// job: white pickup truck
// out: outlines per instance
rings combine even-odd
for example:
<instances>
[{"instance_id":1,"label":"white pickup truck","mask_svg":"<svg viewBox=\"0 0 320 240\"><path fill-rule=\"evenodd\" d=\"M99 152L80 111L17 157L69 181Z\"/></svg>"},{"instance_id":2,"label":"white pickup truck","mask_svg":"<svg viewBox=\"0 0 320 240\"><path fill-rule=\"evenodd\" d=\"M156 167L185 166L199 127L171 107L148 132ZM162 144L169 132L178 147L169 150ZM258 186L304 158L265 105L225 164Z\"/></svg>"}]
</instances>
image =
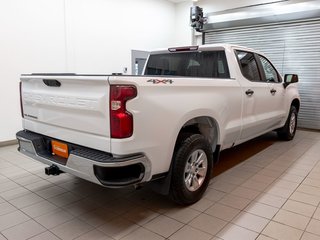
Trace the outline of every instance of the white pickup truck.
<instances>
[{"instance_id":1,"label":"white pickup truck","mask_svg":"<svg viewBox=\"0 0 320 240\"><path fill-rule=\"evenodd\" d=\"M23 130L16 134L19 144L19 151L25 155L49 165L46 169L47 174L57 175L62 172L67 172L95 183L108 187L140 186L148 182L155 189L162 193L170 194L175 201L181 204L191 204L200 199L207 187L211 176L212 168L221 150L229 148L275 129L281 139L290 140L295 136L300 100L297 88L298 76L294 74L286 74L283 79L270 61L261 53L247 48L225 44L164 49L151 52L145 67L144 76L110 75L44 74L22 75L20 84Z\"/></svg>"}]
</instances>

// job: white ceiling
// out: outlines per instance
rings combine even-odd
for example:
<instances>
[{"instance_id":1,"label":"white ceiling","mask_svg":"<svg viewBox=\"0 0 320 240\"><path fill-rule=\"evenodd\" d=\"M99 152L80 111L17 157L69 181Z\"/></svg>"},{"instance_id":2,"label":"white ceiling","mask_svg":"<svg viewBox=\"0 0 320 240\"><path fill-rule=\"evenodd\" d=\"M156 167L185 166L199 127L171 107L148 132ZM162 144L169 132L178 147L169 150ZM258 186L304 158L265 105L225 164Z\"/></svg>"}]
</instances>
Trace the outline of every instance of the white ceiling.
<instances>
[{"instance_id":1,"label":"white ceiling","mask_svg":"<svg viewBox=\"0 0 320 240\"><path fill-rule=\"evenodd\" d=\"M175 3L177 3L184 2L188 0L168 0Z\"/></svg>"}]
</instances>

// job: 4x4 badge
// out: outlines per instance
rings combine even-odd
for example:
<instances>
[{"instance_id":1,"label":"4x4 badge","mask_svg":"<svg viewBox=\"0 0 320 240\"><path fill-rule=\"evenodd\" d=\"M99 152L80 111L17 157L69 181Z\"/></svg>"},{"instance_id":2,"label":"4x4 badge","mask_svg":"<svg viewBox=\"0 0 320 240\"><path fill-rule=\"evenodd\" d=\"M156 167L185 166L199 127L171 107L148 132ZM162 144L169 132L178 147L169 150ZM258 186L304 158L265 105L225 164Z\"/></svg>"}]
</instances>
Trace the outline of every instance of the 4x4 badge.
<instances>
[{"instance_id":1,"label":"4x4 badge","mask_svg":"<svg viewBox=\"0 0 320 240\"><path fill-rule=\"evenodd\" d=\"M154 84L172 84L174 81L170 79L160 79L162 80L158 79L151 79L146 82L152 82Z\"/></svg>"}]
</instances>

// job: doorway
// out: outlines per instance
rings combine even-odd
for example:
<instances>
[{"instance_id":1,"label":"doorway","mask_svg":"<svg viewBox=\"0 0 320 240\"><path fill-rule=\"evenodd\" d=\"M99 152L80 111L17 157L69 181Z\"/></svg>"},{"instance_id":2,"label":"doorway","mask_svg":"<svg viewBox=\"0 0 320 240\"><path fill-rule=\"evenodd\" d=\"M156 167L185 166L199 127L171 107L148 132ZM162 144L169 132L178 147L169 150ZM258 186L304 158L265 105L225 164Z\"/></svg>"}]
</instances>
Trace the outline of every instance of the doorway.
<instances>
[{"instance_id":1,"label":"doorway","mask_svg":"<svg viewBox=\"0 0 320 240\"><path fill-rule=\"evenodd\" d=\"M144 67L144 66L149 55L149 52L145 51L137 50L133 50L131 51L132 63L132 75L142 75Z\"/></svg>"}]
</instances>

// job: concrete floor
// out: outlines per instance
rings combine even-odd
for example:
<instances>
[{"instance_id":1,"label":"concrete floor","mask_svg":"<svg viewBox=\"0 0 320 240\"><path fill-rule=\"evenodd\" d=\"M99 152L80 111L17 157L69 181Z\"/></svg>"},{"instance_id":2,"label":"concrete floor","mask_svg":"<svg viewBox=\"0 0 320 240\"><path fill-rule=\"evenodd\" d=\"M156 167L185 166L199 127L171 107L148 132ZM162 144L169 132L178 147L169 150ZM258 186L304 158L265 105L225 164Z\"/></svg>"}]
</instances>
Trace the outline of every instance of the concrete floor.
<instances>
[{"instance_id":1,"label":"concrete floor","mask_svg":"<svg viewBox=\"0 0 320 240\"><path fill-rule=\"evenodd\" d=\"M44 165L23 156L16 151L17 146L0 147L0 239L42 239L46 240L63 239L133 239L210 240L222 239L227 240L276 239L293 240L298 239L309 240L320 239L320 133L299 130L294 141L288 142L278 141L275 134L271 133L240 146L222 153L221 162L215 167L213 179L203 199L190 207L184 208L177 206L165 197L156 194L146 188L137 191L131 188L116 190L103 188L67 174L54 177L49 177L44 174Z\"/></svg>"}]
</instances>

